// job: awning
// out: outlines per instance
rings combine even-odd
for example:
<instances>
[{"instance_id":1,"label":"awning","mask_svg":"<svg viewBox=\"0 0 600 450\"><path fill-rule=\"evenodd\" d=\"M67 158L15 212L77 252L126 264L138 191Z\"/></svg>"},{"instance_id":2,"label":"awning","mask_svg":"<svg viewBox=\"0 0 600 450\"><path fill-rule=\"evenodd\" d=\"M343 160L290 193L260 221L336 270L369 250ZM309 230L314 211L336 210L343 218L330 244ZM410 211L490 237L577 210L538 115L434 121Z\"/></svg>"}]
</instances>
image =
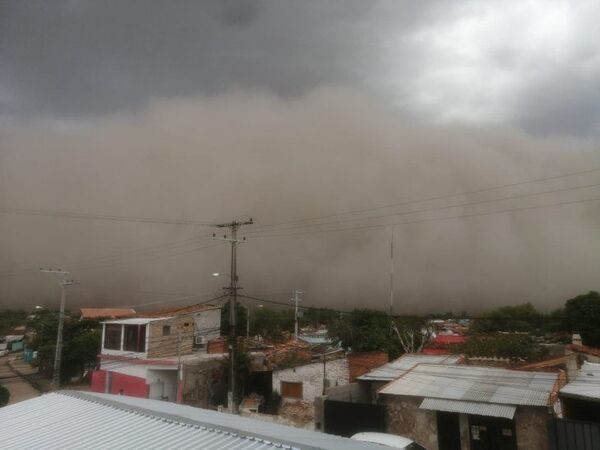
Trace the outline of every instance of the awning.
<instances>
[{"instance_id":1,"label":"awning","mask_svg":"<svg viewBox=\"0 0 600 450\"><path fill-rule=\"evenodd\" d=\"M421 409L469 414L476 415L513 419L516 410L515 406L510 405L453 400L430 398L425 398L420 406Z\"/></svg>"}]
</instances>

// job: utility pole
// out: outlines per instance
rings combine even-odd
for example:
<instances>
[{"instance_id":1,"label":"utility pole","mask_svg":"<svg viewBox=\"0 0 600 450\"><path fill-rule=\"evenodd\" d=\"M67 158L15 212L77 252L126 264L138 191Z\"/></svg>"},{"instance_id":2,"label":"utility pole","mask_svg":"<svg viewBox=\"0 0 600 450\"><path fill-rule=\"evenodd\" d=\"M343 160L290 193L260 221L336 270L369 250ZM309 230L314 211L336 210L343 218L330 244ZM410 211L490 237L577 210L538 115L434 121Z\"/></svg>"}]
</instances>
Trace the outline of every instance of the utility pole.
<instances>
[{"instance_id":1,"label":"utility pole","mask_svg":"<svg viewBox=\"0 0 600 450\"><path fill-rule=\"evenodd\" d=\"M64 278L70 273L59 269L40 269L41 272L52 273L62 276L62 278L59 282L61 289L61 296L59 318L56 344L52 383L52 388L57 390L60 386L60 376L62 356L63 337L64 319L64 315L66 303L66 287L74 284L73 280L68 280Z\"/></svg>"},{"instance_id":2,"label":"utility pole","mask_svg":"<svg viewBox=\"0 0 600 450\"><path fill-rule=\"evenodd\" d=\"M295 320L295 332L294 337L295 335L295 340L298 340L298 335L299 331L298 326L298 303L299 299L298 295L305 293L296 289L293 293L294 297L292 299L295 303L295 316L294 314Z\"/></svg>"},{"instance_id":3,"label":"utility pole","mask_svg":"<svg viewBox=\"0 0 600 450\"><path fill-rule=\"evenodd\" d=\"M389 312L390 320L393 314L394 296L394 238L394 226L392 226L392 229L390 245L390 280L389 293L390 297Z\"/></svg>"},{"instance_id":4,"label":"utility pole","mask_svg":"<svg viewBox=\"0 0 600 450\"><path fill-rule=\"evenodd\" d=\"M248 305L246 308L247 312L246 316L246 337L249 338L250 332L250 308Z\"/></svg>"},{"instance_id":5,"label":"utility pole","mask_svg":"<svg viewBox=\"0 0 600 450\"><path fill-rule=\"evenodd\" d=\"M183 376L181 362L181 340L182 342L181 333L181 329L178 329L177 342L177 378L176 403L179 403L183 388L182 383Z\"/></svg>"},{"instance_id":6,"label":"utility pole","mask_svg":"<svg viewBox=\"0 0 600 450\"><path fill-rule=\"evenodd\" d=\"M230 376L228 398L228 405L231 413L237 414L236 381L236 372L237 341L236 318L238 288L237 261L237 245L242 242L245 242L245 237L242 241L238 240L237 233L241 226L254 224L252 219L244 222L234 221L230 223L217 224L216 227L221 228L229 228L231 232L231 236L229 239L226 234L222 239L213 234L213 238L230 242L231 246L231 251L230 286L226 288L229 292L229 307L230 311L229 326L229 342Z\"/></svg>"}]
</instances>

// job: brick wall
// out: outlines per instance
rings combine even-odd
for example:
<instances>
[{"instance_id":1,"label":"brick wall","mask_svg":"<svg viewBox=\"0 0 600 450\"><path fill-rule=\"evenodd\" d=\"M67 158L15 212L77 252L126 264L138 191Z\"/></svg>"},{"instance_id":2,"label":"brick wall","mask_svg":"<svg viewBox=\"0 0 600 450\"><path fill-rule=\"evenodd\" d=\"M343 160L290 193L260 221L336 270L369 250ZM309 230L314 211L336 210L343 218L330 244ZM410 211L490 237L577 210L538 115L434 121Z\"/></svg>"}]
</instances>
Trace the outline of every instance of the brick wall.
<instances>
[{"instance_id":1,"label":"brick wall","mask_svg":"<svg viewBox=\"0 0 600 450\"><path fill-rule=\"evenodd\" d=\"M384 352L361 352L359 353L352 353L348 355L348 359L350 382L354 382L356 378L388 362L389 360L388 354Z\"/></svg>"},{"instance_id":2,"label":"brick wall","mask_svg":"<svg viewBox=\"0 0 600 450\"><path fill-rule=\"evenodd\" d=\"M191 354L193 350L194 328L194 321L192 316L186 315L185 316L175 317L167 319L153 321L148 324L149 332L148 358L171 357L177 356L178 337L178 333L181 332L181 340L180 347L181 355ZM170 335L163 337L163 326L170 326Z\"/></svg>"},{"instance_id":3,"label":"brick wall","mask_svg":"<svg viewBox=\"0 0 600 450\"><path fill-rule=\"evenodd\" d=\"M208 341L207 348L207 353L211 354L218 353L226 353L228 352L228 348L227 341L224 339L218 339L214 340Z\"/></svg>"}]
</instances>

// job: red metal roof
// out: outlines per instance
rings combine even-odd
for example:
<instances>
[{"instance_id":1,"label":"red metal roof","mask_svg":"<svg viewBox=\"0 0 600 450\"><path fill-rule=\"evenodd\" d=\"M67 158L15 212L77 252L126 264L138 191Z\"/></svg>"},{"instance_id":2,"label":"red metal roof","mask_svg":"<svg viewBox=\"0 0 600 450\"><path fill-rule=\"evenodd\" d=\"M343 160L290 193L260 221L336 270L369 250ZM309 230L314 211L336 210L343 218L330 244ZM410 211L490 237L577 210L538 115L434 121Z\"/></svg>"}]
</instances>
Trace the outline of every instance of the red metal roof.
<instances>
[{"instance_id":1,"label":"red metal roof","mask_svg":"<svg viewBox=\"0 0 600 450\"><path fill-rule=\"evenodd\" d=\"M463 343L467 341L467 336L459 335L437 335L431 342L431 344L445 345L452 344L458 344Z\"/></svg>"}]
</instances>

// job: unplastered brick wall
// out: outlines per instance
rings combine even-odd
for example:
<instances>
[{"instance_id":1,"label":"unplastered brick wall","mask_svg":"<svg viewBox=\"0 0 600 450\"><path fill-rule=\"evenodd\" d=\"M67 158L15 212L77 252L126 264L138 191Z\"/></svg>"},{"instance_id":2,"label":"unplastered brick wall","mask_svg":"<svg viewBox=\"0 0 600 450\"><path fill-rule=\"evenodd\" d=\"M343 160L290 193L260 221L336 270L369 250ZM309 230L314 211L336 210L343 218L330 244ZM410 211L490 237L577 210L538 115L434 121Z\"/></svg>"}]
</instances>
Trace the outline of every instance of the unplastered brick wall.
<instances>
[{"instance_id":1,"label":"unplastered brick wall","mask_svg":"<svg viewBox=\"0 0 600 450\"><path fill-rule=\"evenodd\" d=\"M181 333L180 352L181 355L191 354L193 350L194 328L194 322L193 317L187 315L183 315L166 319L153 321L149 323L149 333L148 358L169 357L175 357L178 353L178 334ZM163 327L169 326L169 335L163 336Z\"/></svg>"},{"instance_id":2,"label":"unplastered brick wall","mask_svg":"<svg viewBox=\"0 0 600 450\"><path fill-rule=\"evenodd\" d=\"M384 352L360 352L358 353L352 353L348 355L348 359L350 378L350 382L354 382L356 378L372 370L385 364L389 361L388 354Z\"/></svg>"},{"instance_id":3,"label":"unplastered brick wall","mask_svg":"<svg viewBox=\"0 0 600 450\"><path fill-rule=\"evenodd\" d=\"M281 370L277 370L273 371L272 380L272 387L274 391L281 393L281 382L298 382L302 383L302 400L310 402L313 402L315 397L322 395L323 385L323 362L318 362ZM326 377L330 386L337 386L349 383L349 373L348 362L346 358L341 359L326 361Z\"/></svg>"}]
</instances>

